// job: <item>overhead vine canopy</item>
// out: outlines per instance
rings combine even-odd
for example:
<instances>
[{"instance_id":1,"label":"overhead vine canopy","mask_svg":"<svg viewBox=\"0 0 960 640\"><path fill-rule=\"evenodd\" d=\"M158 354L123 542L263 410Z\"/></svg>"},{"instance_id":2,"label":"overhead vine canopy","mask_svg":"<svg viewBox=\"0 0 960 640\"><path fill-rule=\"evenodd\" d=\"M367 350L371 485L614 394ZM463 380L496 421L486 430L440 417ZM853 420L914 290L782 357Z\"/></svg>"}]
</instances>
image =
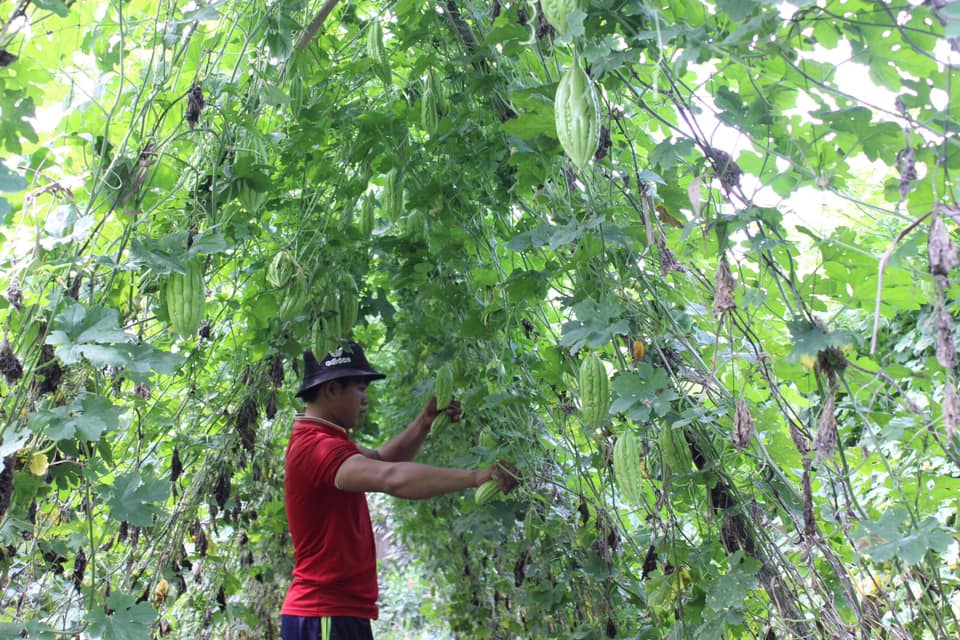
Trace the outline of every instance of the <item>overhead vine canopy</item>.
<instances>
[{"instance_id":1,"label":"overhead vine canopy","mask_svg":"<svg viewBox=\"0 0 960 640\"><path fill-rule=\"evenodd\" d=\"M386 502L403 543L432 582L448 629L463 638L946 638L960 634L957 516L960 488L960 413L955 336L960 100L954 100L960 3L845 0L772 4L761 0L524 2L190 2L22 0L5 5L0 40L1 317L0 628L5 638L278 637L279 610L292 563L282 499L282 463L304 348L326 349L352 335L389 379L372 387L372 415L356 437L371 445L396 432L430 396L435 373L448 363L466 420L434 430L421 458L436 465L478 466L509 458L524 472L524 486L509 497L479 506L468 494L415 503Z\"/></svg>"}]
</instances>

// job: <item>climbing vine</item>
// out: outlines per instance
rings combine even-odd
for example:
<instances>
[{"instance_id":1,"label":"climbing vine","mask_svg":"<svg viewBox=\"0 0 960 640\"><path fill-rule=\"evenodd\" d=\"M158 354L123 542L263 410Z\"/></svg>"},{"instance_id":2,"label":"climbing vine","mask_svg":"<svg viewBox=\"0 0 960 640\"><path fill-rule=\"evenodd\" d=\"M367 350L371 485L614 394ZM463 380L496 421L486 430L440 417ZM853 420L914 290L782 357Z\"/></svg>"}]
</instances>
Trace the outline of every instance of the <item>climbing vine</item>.
<instances>
[{"instance_id":1,"label":"climbing vine","mask_svg":"<svg viewBox=\"0 0 960 640\"><path fill-rule=\"evenodd\" d=\"M479 506L468 493L421 502L376 501L417 573L436 585L433 612L457 637L942 638L960 633L957 521L960 456L956 334L957 104L953 99L960 4L847 0L776 5L756 0L550 3L416 2L80 3L19 1L0 17L0 289L0 374L0 631L31 638L278 637L279 610L293 566L283 506L282 463L304 348L354 336L389 379L371 386L372 409L356 438L372 446L399 430L430 396L437 371L448 366L466 419L436 428L421 451L424 462L470 467L509 458L524 472L524 485L510 496ZM597 359L608 380L609 411L584 396L577 374L586 358ZM626 496L613 449L629 437L638 478ZM583 71L561 94L581 101L556 103L558 84L571 68Z\"/></svg>"}]
</instances>

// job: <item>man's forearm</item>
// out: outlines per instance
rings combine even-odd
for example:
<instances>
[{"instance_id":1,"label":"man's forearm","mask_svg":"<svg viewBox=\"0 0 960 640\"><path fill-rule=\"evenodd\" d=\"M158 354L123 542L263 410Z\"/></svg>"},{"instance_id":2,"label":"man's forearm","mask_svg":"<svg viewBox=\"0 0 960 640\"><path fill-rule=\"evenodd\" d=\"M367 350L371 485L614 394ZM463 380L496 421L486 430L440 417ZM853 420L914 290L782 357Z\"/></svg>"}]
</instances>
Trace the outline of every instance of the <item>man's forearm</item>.
<instances>
[{"instance_id":1,"label":"man's forearm","mask_svg":"<svg viewBox=\"0 0 960 640\"><path fill-rule=\"evenodd\" d=\"M394 464L384 479L386 493L398 497L408 499L424 499L477 487L492 476L492 469L476 470L466 470L434 467L415 463L402 462Z\"/></svg>"},{"instance_id":2,"label":"man's forearm","mask_svg":"<svg viewBox=\"0 0 960 640\"><path fill-rule=\"evenodd\" d=\"M430 423L421 414L403 431L378 449L379 459L389 462L407 462L414 459L430 430Z\"/></svg>"}]
</instances>

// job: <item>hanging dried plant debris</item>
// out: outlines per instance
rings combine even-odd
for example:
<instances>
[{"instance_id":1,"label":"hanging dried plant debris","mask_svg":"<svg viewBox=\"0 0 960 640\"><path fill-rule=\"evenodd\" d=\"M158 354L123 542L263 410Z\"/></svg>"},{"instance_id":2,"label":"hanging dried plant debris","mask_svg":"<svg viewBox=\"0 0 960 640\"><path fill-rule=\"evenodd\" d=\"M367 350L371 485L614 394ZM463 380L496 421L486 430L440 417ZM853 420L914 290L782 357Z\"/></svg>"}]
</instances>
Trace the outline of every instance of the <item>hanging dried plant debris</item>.
<instances>
[{"instance_id":1,"label":"hanging dried plant debris","mask_svg":"<svg viewBox=\"0 0 960 640\"><path fill-rule=\"evenodd\" d=\"M277 395L275 390L271 390L267 397L264 409L266 418L269 419L273 419L276 415L278 409L277 406Z\"/></svg>"},{"instance_id":2,"label":"hanging dried plant debris","mask_svg":"<svg viewBox=\"0 0 960 640\"><path fill-rule=\"evenodd\" d=\"M199 521L196 521L191 530L194 540L195 550L198 555L202 556L206 555L208 544L208 539Z\"/></svg>"},{"instance_id":3,"label":"hanging dried plant debris","mask_svg":"<svg viewBox=\"0 0 960 640\"><path fill-rule=\"evenodd\" d=\"M47 344L43 344L37 366L37 372L39 379L37 386L37 395L42 396L48 393L56 392L60 385L63 375L63 371L55 355L54 347Z\"/></svg>"},{"instance_id":4,"label":"hanging dried plant debris","mask_svg":"<svg viewBox=\"0 0 960 640\"><path fill-rule=\"evenodd\" d=\"M755 434L756 430L755 422L750 412L742 392L737 403L734 419L732 440L734 445L737 449L743 449L749 444L751 437Z\"/></svg>"},{"instance_id":5,"label":"hanging dried plant debris","mask_svg":"<svg viewBox=\"0 0 960 640\"><path fill-rule=\"evenodd\" d=\"M521 587L525 578L525 569L530 560L530 549L525 549L518 558L513 569L515 586L517 587Z\"/></svg>"},{"instance_id":6,"label":"hanging dried plant debris","mask_svg":"<svg viewBox=\"0 0 960 640\"><path fill-rule=\"evenodd\" d=\"M129 526L128 522L124 520L121 523L119 527L117 540L121 543L127 539L129 532Z\"/></svg>"},{"instance_id":7,"label":"hanging dried plant debris","mask_svg":"<svg viewBox=\"0 0 960 640\"><path fill-rule=\"evenodd\" d=\"M6 298L17 311L22 310L23 293L20 280L18 276L14 275L10 283L6 292Z\"/></svg>"},{"instance_id":8,"label":"hanging dried plant debris","mask_svg":"<svg viewBox=\"0 0 960 640\"><path fill-rule=\"evenodd\" d=\"M199 120L202 111L206 105L202 88L199 84L193 86L188 93L188 104L185 116L185 120L189 123L191 130L195 127Z\"/></svg>"},{"instance_id":9,"label":"hanging dried plant debris","mask_svg":"<svg viewBox=\"0 0 960 640\"><path fill-rule=\"evenodd\" d=\"M743 171L726 151L707 146L705 150L707 158L709 159L717 176L720 181L723 188L728 193L740 186L740 181Z\"/></svg>"},{"instance_id":10,"label":"hanging dried plant debris","mask_svg":"<svg viewBox=\"0 0 960 640\"><path fill-rule=\"evenodd\" d=\"M274 387L282 387L284 380L284 360L282 355L278 354L271 360L269 371L269 378Z\"/></svg>"},{"instance_id":11,"label":"hanging dried plant debris","mask_svg":"<svg viewBox=\"0 0 960 640\"><path fill-rule=\"evenodd\" d=\"M725 312L736 308L736 304L734 293L736 286L736 282L731 271L726 255L722 255L715 277L716 283L715 287L714 314L718 316Z\"/></svg>"},{"instance_id":12,"label":"hanging dried plant debris","mask_svg":"<svg viewBox=\"0 0 960 640\"><path fill-rule=\"evenodd\" d=\"M811 439L809 433L798 424L795 420L788 418L787 420L789 433L792 441L800 454L806 454L809 450L809 444Z\"/></svg>"},{"instance_id":13,"label":"hanging dried plant debris","mask_svg":"<svg viewBox=\"0 0 960 640\"><path fill-rule=\"evenodd\" d=\"M657 554L655 545L651 544L648 549L643 561L641 579L646 579L650 573L654 572L657 568L658 555Z\"/></svg>"},{"instance_id":14,"label":"hanging dried plant debris","mask_svg":"<svg viewBox=\"0 0 960 640\"><path fill-rule=\"evenodd\" d=\"M666 244L666 239L664 234L660 232L656 240L658 250L660 270L662 276L666 276L675 271L683 273L687 270L676 260L675 255L672 251Z\"/></svg>"},{"instance_id":15,"label":"hanging dried plant debris","mask_svg":"<svg viewBox=\"0 0 960 640\"><path fill-rule=\"evenodd\" d=\"M77 552L74 561L74 567L72 577L73 584L78 593L81 590L87 564L87 557L82 546Z\"/></svg>"},{"instance_id":16,"label":"hanging dried plant debris","mask_svg":"<svg viewBox=\"0 0 960 640\"><path fill-rule=\"evenodd\" d=\"M176 483L182 473L183 469L182 461L181 460L178 447L175 446L172 455L170 467L170 483Z\"/></svg>"},{"instance_id":17,"label":"hanging dried plant debris","mask_svg":"<svg viewBox=\"0 0 960 640\"><path fill-rule=\"evenodd\" d=\"M936 319L935 323L936 333L935 344L936 356L939 364L949 371L953 371L957 365L956 347L953 338L953 319L951 313L945 307L943 290L941 287L936 305Z\"/></svg>"},{"instance_id":18,"label":"hanging dried plant debris","mask_svg":"<svg viewBox=\"0 0 960 640\"><path fill-rule=\"evenodd\" d=\"M809 466L805 461L805 466L802 478L803 496L804 535L808 540L812 540L816 535L816 524L813 504L812 489L809 470Z\"/></svg>"},{"instance_id":19,"label":"hanging dried plant debris","mask_svg":"<svg viewBox=\"0 0 960 640\"><path fill-rule=\"evenodd\" d=\"M15 460L13 454L3 458L3 467L0 471L0 519L5 514L12 500L14 485L13 487L14 464Z\"/></svg>"},{"instance_id":20,"label":"hanging dried plant debris","mask_svg":"<svg viewBox=\"0 0 960 640\"><path fill-rule=\"evenodd\" d=\"M5 336L0 346L0 370L6 379L7 383L11 385L23 377L23 368L21 363L15 354L7 338Z\"/></svg>"},{"instance_id":21,"label":"hanging dried plant debris","mask_svg":"<svg viewBox=\"0 0 960 640\"><path fill-rule=\"evenodd\" d=\"M931 225L928 240L929 272L935 276L947 276L950 270L960 263L956 247L952 242L941 215L934 215Z\"/></svg>"},{"instance_id":22,"label":"hanging dried plant debris","mask_svg":"<svg viewBox=\"0 0 960 640\"><path fill-rule=\"evenodd\" d=\"M151 391L149 385L142 381L135 383L133 391L135 395L145 401L149 401L151 397Z\"/></svg>"},{"instance_id":23,"label":"hanging dried plant debris","mask_svg":"<svg viewBox=\"0 0 960 640\"><path fill-rule=\"evenodd\" d=\"M618 632L617 627L614 621L612 616L609 616L606 625L606 634L608 638L616 638Z\"/></svg>"},{"instance_id":24,"label":"hanging dried plant debris","mask_svg":"<svg viewBox=\"0 0 960 640\"><path fill-rule=\"evenodd\" d=\"M253 453L256 436L256 432L254 426L258 417L258 408L256 400L253 395L246 397L237 412L235 420L235 426L240 438L243 448L249 453Z\"/></svg>"},{"instance_id":25,"label":"hanging dried plant debris","mask_svg":"<svg viewBox=\"0 0 960 640\"><path fill-rule=\"evenodd\" d=\"M536 4L536 26L535 35L538 40L551 39L556 35L556 31L546 18L543 12L542 6L540 0Z\"/></svg>"},{"instance_id":26,"label":"hanging dried plant debris","mask_svg":"<svg viewBox=\"0 0 960 640\"><path fill-rule=\"evenodd\" d=\"M960 433L960 397L952 383L947 383L944 387L944 397L942 409L945 427L947 434L950 439L956 439Z\"/></svg>"},{"instance_id":27,"label":"hanging dried plant debris","mask_svg":"<svg viewBox=\"0 0 960 640\"><path fill-rule=\"evenodd\" d=\"M831 457L834 453L836 449L838 439L837 426L835 415L835 391L831 390L824 405L815 439L814 446L816 453L816 460L818 464L824 459Z\"/></svg>"},{"instance_id":28,"label":"hanging dried plant debris","mask_svg":"<svg viewBox=\"0 0 960 640\"><path fill-rule=\"evenodd\" d=\"M896 158L897 162L897 166L900 173L900 179L898 187L899 193L901 199L905 198L911 189L913 183L917 180L918 176L916 169L916 150L912 147L906 147L899 151Z\"/></svg>"},{"instance_id":29,"label":"hanging dried plant debris","mask_svg":"<svg viewBox=\"0 0 960 640\"><path fill-rule=\"evenodd\" d=\"M222 510L229 498L231 489L231 474L225 465L220 469L214 489L214 496L217 504Z\"/></svg>"},{"instance_id":30,"label":"hanging dried plant debris","mask_svg":"<svg viewBox=\"0 0 960 640\"><path fill-rule=\"evenodd\" d=\"M608 127L604 125L600 126L599 144L594 156L597 161L601 160L608 155L609 151L612 147L612 141L610 131Z\"/></svg>"}]
</instances>

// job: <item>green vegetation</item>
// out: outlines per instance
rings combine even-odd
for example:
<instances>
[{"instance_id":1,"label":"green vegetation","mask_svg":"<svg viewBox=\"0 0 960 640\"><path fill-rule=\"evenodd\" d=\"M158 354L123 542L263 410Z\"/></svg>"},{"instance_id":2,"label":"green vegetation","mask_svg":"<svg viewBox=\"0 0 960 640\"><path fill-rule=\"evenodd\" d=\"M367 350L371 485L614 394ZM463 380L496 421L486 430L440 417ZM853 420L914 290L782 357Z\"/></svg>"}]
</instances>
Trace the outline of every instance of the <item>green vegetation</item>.
<instances>
[{"instance_id":1,"label":"green vegetation","mask_svg":"<svg viewBox=\"0 0 960 640\"><path fill-rule=\"evenodd\" d=\"M437 428L421 455L434 464L467 466L512 459L526 476L521 489L478 506L471 493L422 502L390 501L392 527L411 559L385 578L382 636L484 638L942 638L960 635L957 517L960 475L956 286L960 99L954 101L960 4L829 0L783 5L751 0L657 4L618 0L552 1L548 14L565 16L558 35L532 2L342 2L310 33L319 3L20 0L0 16L0 315L0 636L106 638L275 638L292 562L283 506L282 466L303 349L353 334L389 379L371 386L372 409L358 438L375 444L404 424L430 395L437 372L447 365L466 419ZM565 71L578 62L589 76L601 110L597 152L583 157L589 135L576 140L579 168L565 155L556 131L555 92ZM586 357L598 357L609 375L610 411L585 421L577 375ZM635 436L641 491L626 501L613 472L613 444L627 431Z\"/></svg>"}]
</instances>

